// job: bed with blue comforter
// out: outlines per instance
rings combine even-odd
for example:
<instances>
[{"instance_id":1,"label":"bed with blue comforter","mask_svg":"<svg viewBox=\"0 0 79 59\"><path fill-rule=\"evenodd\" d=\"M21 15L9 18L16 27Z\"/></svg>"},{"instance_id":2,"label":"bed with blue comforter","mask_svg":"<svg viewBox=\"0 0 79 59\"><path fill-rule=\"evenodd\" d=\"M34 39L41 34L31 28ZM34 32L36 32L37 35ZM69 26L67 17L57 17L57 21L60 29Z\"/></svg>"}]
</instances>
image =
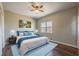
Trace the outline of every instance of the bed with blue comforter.
<instances>
[{"instance_id":1,"label":"bed with blue comforter","mask_svg":"<svg viewBox=\"0 0 79 59\"><path fill-rule=\"evenodd\" d=\"M13 55L17 56L17 55L21 56L19 55L24 56L24 55L27 56L43 56L48 55L48 54L51 50L57 46L58 45L54 43L50 43L48 37L42 37L38 35L36 35L32 32L22 31L18 31L17 33L18 37L16 43L16 45L11 46L12 51Z\"/></svg>"}]
</instances>

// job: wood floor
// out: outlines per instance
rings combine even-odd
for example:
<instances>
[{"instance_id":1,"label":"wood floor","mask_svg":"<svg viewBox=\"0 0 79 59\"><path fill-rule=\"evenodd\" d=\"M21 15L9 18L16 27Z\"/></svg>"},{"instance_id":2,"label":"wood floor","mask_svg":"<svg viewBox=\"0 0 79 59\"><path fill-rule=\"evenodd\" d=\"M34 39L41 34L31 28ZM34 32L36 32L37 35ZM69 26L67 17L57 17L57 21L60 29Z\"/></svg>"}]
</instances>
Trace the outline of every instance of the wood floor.
<instances>
[{"instance_id":1,"label":"wood floor","mask_svg":"<svg viewBox=\"0 0 79 59\"><path fill-rule=\"evenodd\" d=\"M60 44L58 44L58 46L54 49L50 52L52 52L52 56L78 56L79 54L78 55L79 50L75 48L68 46ZM3 50L3 56L12 56L11 47L10 45L6 45L4 49Z\"/></svg>"}]
</instances>

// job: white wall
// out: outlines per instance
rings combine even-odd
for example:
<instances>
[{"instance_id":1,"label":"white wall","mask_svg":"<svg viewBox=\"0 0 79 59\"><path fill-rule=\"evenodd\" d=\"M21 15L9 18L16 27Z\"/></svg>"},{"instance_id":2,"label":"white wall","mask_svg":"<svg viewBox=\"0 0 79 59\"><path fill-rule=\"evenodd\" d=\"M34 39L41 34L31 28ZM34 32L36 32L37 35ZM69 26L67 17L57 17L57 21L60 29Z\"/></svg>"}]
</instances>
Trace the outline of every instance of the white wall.
<instances>
[{"instance_id":1,"label":"white wall","mask_svg":"<svg viewBox=\"0 0 79 59\"><path fill-rule=\"evenodd\" d=\"M5 24L5 42L7 38L8 39L10 35L10 33L9 35L10 30L14 29L12 30L18 30L19 28L19 19L30 21L31 21L32 25L31 29L34 30L36 27L36 22L33 18L26 16L14 13L7 11L4 12L5 17L4 15L5 19L4 22L5 22L4 26Z\"/></svg>"},{"instance_id":2,"label":"white wall","mask_svg":"<svg viewBox=\"0 0 79 59\"><path fill-rule=\"evenodd\" d=\"M73 7L59 12L57 12L55 13L44 17L38 20L38 26L37 26L40 32L40 24L40 23L46 21L51 21L53 23L52 26L52 31L53 33L52 34L48 33L43 33L39 32L41 33L39 34L47 36L52 38L53 41L62 43L72 46L76 47L77 43L76 34L76 26L77 12L77 7Z\"/></svg>"},{"instance_id":3,"label":"white wall","mask_svg":"<svg viewBox=\"0 0 79 59\"><path fill-rule=\"evenodd\" d=\"M4 46L3 47L4 41L4 16L2 4L0 2L0 8L1 6L0 13L0 55L2 55L2 49Z\"/></svg>"}]
</instances>

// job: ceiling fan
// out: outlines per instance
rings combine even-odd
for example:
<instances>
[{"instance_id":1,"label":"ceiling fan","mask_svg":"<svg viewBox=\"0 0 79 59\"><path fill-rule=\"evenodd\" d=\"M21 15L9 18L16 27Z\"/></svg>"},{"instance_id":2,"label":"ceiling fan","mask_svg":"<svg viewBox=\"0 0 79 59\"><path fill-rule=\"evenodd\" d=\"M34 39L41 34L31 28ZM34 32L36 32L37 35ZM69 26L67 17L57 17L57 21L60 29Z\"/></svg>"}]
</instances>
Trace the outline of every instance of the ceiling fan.
<instances>
[{"instance_id":1,"label":"ceiling fan","mask_svg":"<svg viewBox=\"0 0 79 59\"><path fill-rule=\"evenodd\" d=\"M36 13L43 12L45 11L43 9L42 11L43 5L39 2L32 2L32 6L31 4L32 10L30 11L35 11Z\"/></svg>"}]
</instances>

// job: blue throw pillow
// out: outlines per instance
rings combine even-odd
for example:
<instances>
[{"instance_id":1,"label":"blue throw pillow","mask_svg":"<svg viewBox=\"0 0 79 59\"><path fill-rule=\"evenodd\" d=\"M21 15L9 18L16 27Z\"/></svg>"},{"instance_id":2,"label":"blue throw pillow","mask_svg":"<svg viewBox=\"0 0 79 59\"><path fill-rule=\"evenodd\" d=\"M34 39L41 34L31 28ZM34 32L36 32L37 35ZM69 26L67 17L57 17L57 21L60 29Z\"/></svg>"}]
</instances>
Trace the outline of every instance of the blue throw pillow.
<instances>
[{"instance_id":1,"label":"blue throw pillow","mask_svg":"<svg viewBox=\"0 0 79 59\"><path fill-rule=\"evenodd\" d=\"M34 35L36 34L32 31L17 31L17 36L20 36L20 34L23 34L23 36Z\"/></svg>"},{"instance_id":2,"label":"blue throw pillow","mask_svg":"<svg viewBox=\"0 0 79 59\"><path fill-rule=\"evenodd\" d=\"M24 36L28 36L29 35L28 31L24 31Z\"/></svg>"}]
</instances>

